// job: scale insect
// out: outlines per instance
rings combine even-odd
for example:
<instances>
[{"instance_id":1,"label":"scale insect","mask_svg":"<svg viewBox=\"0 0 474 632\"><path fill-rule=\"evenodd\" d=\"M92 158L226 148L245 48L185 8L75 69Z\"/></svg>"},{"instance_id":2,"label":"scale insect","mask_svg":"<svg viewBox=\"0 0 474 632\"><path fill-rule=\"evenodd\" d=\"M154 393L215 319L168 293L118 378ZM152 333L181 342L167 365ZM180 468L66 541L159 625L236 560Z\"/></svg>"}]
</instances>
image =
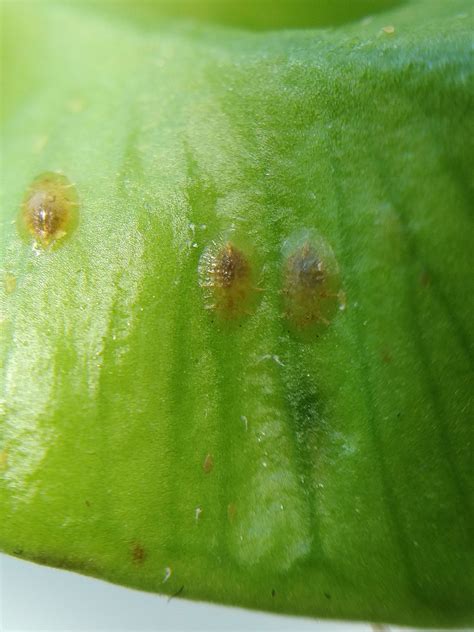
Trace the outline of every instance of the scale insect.
<instances>
[{"instance_id":1,"label":"scale insect","mask_svg":"<svg viewBox=\"0 0 474 632\"><path fill-rule=\"evenodd\" d=\"M19 218L20 224L20 232L28 239L33 237L36 245L47 248L57 243L72 232L77 224L78 214L78 199L75 187L63 174L52 172L45 172L36 177L30 185L24 197Z\"/></svg>"},{"instance_id":2,"label":"scale insect","mask_svg":"<svg viewBox=\"0 0 474 632\"><path fill-rule=\"evenodd\" d=\"M339 269L334 253L328 243L314 230L304 230L291 237L284 243L283 250L282 283L283 313L289 328L295 333L304 337L318 335L325 328L329 326L336 313L340 309L344 299L344 295L341 289Z\"/></svg>"},{"instance_id":3,"label":"scale insect","mask_svg":"<svg viewBox=\"0 0 474 632\"><path fill-rule=\"evenodd\" d=\"M251 314L256 295L262 290L254 283L254 268L249 254L244 247L237 246L231 239L220 242L214 242L204 251L199 264L199 282L205 293L206 308L213 311L223 320L234 321Z\"/></svg>"}]
</instances>

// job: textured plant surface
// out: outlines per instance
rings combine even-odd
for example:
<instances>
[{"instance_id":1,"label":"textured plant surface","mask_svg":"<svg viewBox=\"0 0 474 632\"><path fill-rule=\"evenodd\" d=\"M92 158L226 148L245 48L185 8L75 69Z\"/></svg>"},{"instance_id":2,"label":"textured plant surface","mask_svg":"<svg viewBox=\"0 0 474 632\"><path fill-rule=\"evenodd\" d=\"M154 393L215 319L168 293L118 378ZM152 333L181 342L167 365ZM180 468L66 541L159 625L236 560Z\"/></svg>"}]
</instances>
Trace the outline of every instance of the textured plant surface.
<instances>
[{"instance_id":1,"label":"textured plant surface","mask_svg":"<svg viewBox=\"0 0 474 632\"><path fill-rule=\"evenodd\" d=\"M2 6L2 226L1 349L3 387L0 428L0 547L7 553L152 591L288 613L426 625L473 624L472 473L474 254L472 212L473 117L472 6L468 0L415 0L406 3L378 2L281 2L265 31L266 5L199 3L167 4L4 2Z\"/></svg>"}]
</instances>

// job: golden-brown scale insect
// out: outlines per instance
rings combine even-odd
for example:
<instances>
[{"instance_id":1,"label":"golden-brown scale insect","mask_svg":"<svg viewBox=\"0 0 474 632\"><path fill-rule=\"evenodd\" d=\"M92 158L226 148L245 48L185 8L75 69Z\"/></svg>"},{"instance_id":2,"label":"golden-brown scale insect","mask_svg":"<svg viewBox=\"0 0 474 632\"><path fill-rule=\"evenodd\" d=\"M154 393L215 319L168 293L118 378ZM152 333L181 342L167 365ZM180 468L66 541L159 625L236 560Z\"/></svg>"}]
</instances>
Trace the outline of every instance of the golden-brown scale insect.
<instances>
[{"instance_id":1,"label":"golden-brown scale insect","mask_svg":"<svg viewBox=\"0 0 474 632\"><path fill-rule=\"evenodd\" d=\"M71 232L75 226L77 219L77 210L78 202L75 188L64 175L52 172L47 172L40 175L33 181L28 189L23 201L20 215L22 232L26 233L34 237L36 243L45 248L59 241Z\"/></svg>"},{"instance_id":2,"label":"golden-brown scale insect","mask_svg":"<svg viewBox=\"0 0 474 632\"><path fill-rule=\"evenodd\" d=\"M295 242L290 243L283 269L283 286L282 291L284 302L284 314L291 329L304 336L328 326L340 306L341 298L340 282L337 263L329 246L316 234L310 233Z\"/></svg>"},{"instance_id":3,"label":"golden-brown scale insect","mask_svg":"<svg viewBox=\"0 0 474 632\"><path fill-rule=\"evenodd\" d=\"M208 301L207 308L213 310L222 318L226 320L232 320L251 313L250 306L253 294L260 290L254 286L252 270L248 257L245 253L228 240L222 245L214 244L203 253L199 267L201 287L205 289Z\"/></svg>"}]
</instances>

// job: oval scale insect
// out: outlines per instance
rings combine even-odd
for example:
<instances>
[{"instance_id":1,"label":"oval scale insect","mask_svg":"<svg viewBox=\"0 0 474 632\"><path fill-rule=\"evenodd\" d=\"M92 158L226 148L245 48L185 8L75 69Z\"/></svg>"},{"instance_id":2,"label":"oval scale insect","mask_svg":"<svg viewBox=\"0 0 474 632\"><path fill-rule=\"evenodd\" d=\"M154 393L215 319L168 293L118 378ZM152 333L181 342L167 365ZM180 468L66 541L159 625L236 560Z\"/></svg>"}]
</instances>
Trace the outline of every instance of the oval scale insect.
<instances>
[{"instance_id":1,"label":"oval scale insect","mask_svg":"<svg viewBox=\"0 0 474 632\"><path fill-rule=\"evenodd\" d=\"M212 310L222 319L228 321L235 320L252 313L252 306L255 296L260 290L254 283L254 272L248 255L243 248L237 247L232 241L228 240L220 243L214 243L204 251L200 261L199 268L200 285L205 290L206 300L206 308Z\"/></svg>"},{"instance_id":2,"label":"oval scale insect","mask_svg":"<svg viewBox=\"0 0 474 632\"><path fill-rule=\"evenodd\" d=\"M331 248L323 238L314 230L305 230L293 236L285 242L283 249L284 260L283 267L282 292L284 307L284 315L290 329L296 334L305 338L316 336L328 326L339 309L344 309L344 295L341 288L338 264Z\"/></svg>"},{"instance_id":3,"label":"oval scale insect","mask_svg":"<svg viewBox=\"0 0 474 632\"><path fill-rule=\"evenodd\" d=\"M20 218L20 230L24 236L29 238L33 237L36 245L47 248L57 243L72 232L77 223L78 213L78 200L75 187L63 174L52 172L45 172L35 178L28 188L22 203Z\"/></svg>"}]
</instances>

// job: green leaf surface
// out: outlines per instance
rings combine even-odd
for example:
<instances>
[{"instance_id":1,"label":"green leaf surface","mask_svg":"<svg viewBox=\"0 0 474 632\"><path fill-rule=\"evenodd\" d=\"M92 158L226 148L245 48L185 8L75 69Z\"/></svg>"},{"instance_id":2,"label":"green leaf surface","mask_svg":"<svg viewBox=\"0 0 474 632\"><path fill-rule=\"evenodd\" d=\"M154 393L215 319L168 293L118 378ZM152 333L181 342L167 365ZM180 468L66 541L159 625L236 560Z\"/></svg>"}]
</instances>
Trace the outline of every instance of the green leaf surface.
<instances>
[{"instance_id":1,"label":"green leaf surface","mask_svg":"<svg viewBox=\"0 0 474 632\"><path fill-rule=\"evenodd\" d=\"M473 315L473 120L472 5L468 0L346 3L279 3L273 21L265 22L265 4L203 3L112 3L4 2L2 6L2 108L1 289L0 548L7 553L146 590L285 613L432 626L472 625L474 576L472 523ZM52 198L63 213L53 229L41 213Z\"/></svg>"}]
</instances>

